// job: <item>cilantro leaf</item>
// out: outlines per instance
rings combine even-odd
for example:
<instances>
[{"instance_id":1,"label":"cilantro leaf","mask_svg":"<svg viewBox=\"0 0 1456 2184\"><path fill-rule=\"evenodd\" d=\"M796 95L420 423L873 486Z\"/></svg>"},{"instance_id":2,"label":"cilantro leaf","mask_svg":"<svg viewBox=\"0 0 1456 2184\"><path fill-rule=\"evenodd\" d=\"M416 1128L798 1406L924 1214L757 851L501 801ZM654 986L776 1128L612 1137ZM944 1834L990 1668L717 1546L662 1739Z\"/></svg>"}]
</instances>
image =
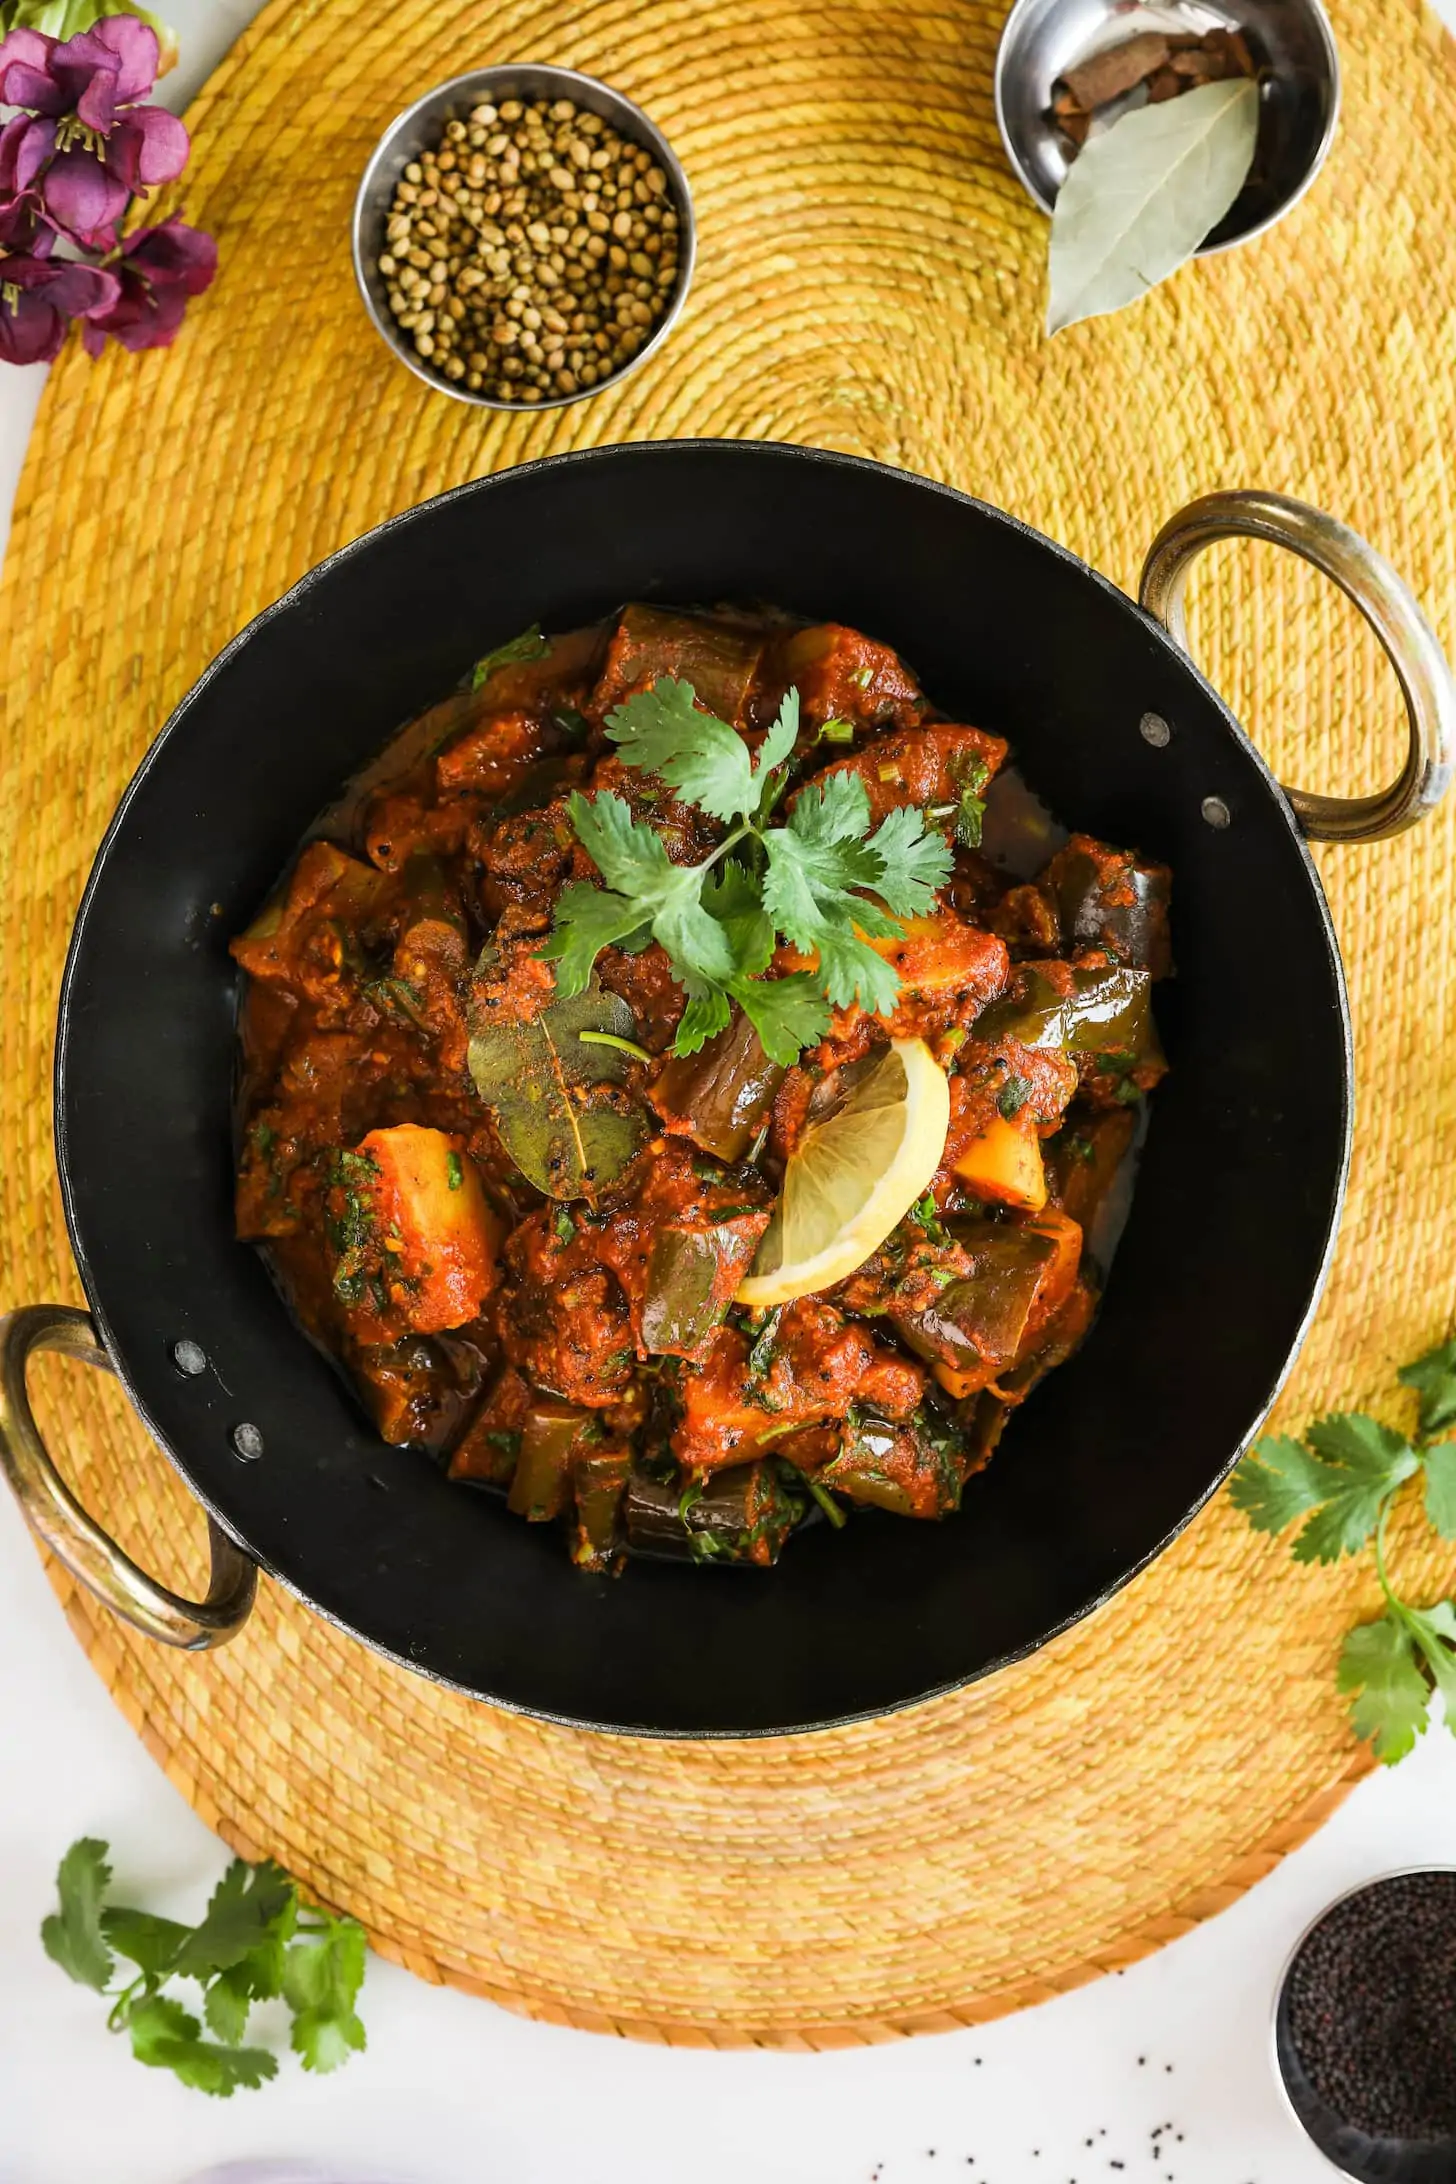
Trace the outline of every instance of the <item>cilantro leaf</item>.
<instances>
[{"instance_id":1,"label":"cilantro leaf","mask_svg":"<svg viewBox=\"0 0 1456 2184\"><path fill-rule=\"evenodd\" d=\"M902 918L926 913L951 868L950 849L913 808L891 811L871 838L869 796L860 775L839 769L800 789L785 824L768 827L767 817L785 782L801 724L797 690L789 690L755 757L738 731L697 705L692 684L666 676L616 707L606 725L626 765L656 772L685 798L734 828L699 866L674 865L654 827L610 792L571 795L569 808L575 832L606 883L603 889L571 885L558 898L554 928L540 953L557 964L557 989L567 998L584 990L598 951L609 944L640 945L648 930L667 952L672 975L690 996L673 1044L676 1054L693 1054L726 1026L735 999L757 1028L766 1053L786 1066L827 1031L832 1008L858 1004L883 1016L892 1015L901 985L897 971L873 942L903 938ZM814 964L785 978L768 978L780 936Z\"/></svg>"},{"instance_id":2,"label":"cilantro leaf","mask_svg":"<svg viewBox=\"0 0 1456 2184\"><path fill-rule=\"evenodd\" d=\"M1231 1483L1231 1499L1257 1530L1277 1535L1299 1516L1308 1517L1292 1548L1296 1561L1328 1563L1361 1550L1374 1531L1383 1498L1417 1469L1419 1458L1399 1434L1362 1414L1342 1414L1319 1421L1307 1430L1308 1447L1286 1437L1264 1437L1242 1460Z\"/></svg>"},{"instance_id":3,"label":"cilantro leaf","mask_svg":"<svg viewBox=\"0 0 1456 2184\"><path fill-rule=\"evenodd\" d=\"M567 885L557 899L555 927L541 953L557 962L556 987L561 998L573 997L586 990L596 957L602 949L630 937L643 924L641 906L620 893L582 881Z\"/></svg>"},{"instance_id":4,"label":"cilantro leaf","mask_svg":"<svg viewBox=\"0 0 1456 2184\"><path fill-rule=\"evenodd\" d=\"M106 1940L115 1951L135 1965L149 1980L160 1980L169 1970L183 1941L191 1930L177 1922L125 1907L116 1906L105 1909L101 1915L101 1927Z\"/></svg>"},{"instance_id":5,"label":"cilantro leaf","mask_svg":"<svg viewBox=\"0 0 1456 2184\"><path fill-rule=\"evenodd\" d=\"M1390 1765L1407 1755L1426 1726L1429 1689L1413 1651L1410 1633L1398 1613L1391 1612L1372 1622L1354 1627L1344 1641L1337 1674L1338 1689L1351 1697L1351 1723L1358 1737L1372 1742L1376 1757Z\"/></svg>"},{"instance_id":6,"label":"cilantro leaf","mask_svg":"<svg viewBox=\"0 0 1456 2184\"><path fill-rule=\"evenodd\" d=\"M814 975L798 972L778 979L735 979L731 990L757 1033L767 1059L785 1067L791 1067L804 1047L818 1043L828 1031L832 1012Z\"/></svg>"},{"instance_id":7,"label":"cilantro leaf","mask_svg":"<svg viewBox=\"0 0 1456 2184\"><path fill-rule=\"evenodd\" d=\"M762 748L756 769L747 743L734 727L697 706L693 684L663 676L650 689L629 695L607 718L606 730L627 766L657 773L685 800L726 823L756 811L766 792L770 773L791 751L798 732L798 692L789 692Z\"/></svg>"},{"instance_id":8,"label":"cilantro leaf","mask_svg":"<svg viewBox=\"0 0 1456 2184\"><path fill-rule=\"evenodd\" d=\"M1456 1643L1456 1606L1449 1600L1441 1600L1424 1611L1406 1607L1402 1610L1415 1642L1423 1656L1434 1686L1443 1695L1446 1726L1456 1735L1456 1654L1451 1650Z\"/></svg>"},{"instance_id":9,"label":"cilantro leaf","mask_svg":"<svg viewBox=\"0 0 1456 2184\"><path fill-rule=\"evenodd\" d=\"M1400 1434L1362 1414L1341 1414L1316 1422L1307 1429L1306 1439L1334 1476L1334 1486L1323 1507L1312 1516L1299 1535L1293 1550L1296 1560L1328 1562L1359 1551L1372 1536L1384 1497L1417 1470L1419 1459Z\"/></svg>"},{"instance_id":10,"label":"cilantro leaf","mask_svg":"<svg viewBox=\"0 0 1456 2184\"><path fill-rule=\"evenodd\" d=\"M896 937L902 929L877 906L847 891L877 883L882 861L860 836L868 824L868 799L859 776L839 773L801 791L787 824L763 837L768 862L763 884L763 905L778 929L802 952L817 954L823 991L836 1006L847 1006L858 997L865 1008L887 1015L893 1010L899 984L896 973L862 936Z\"/></svg>"},{"instance_id":11,"label":"cilantro leaf","mask_svg":"<svg viewBox=\"0 0 1456 2184\"><path fill-rule=\"evenodd\" d=\"M609 888L645 903L638 920L646 918L645 901L655 898L675 880L690 880L695 888L701 884L693 867L674 867L656 830L648 823L637 818L624 800L607 790L589 798L573 790L568 806L575 832Z\"/></svg>"},{"instance_id":12,"label":"cilantro leaf","mask_svg":"<svg viewBox=\"0 0 1456 2184\"><path fill-rule=\"evenodd\" d=\"M1456 1540L1456 1441L1446 1440L1427 1448L1424 1454L1426 1514L1434 1530L1445 1540Z\"/></svg>"},{"instance_id":13,"label":"cilantro leaf","mask_svg":"<svg viewBox=\"0 0 1456 2184\"><path fill-rule=\"evenodd\" d=\"M529 629L493 650L476 662L472 672L471 690L479 690L497 670L508 665L533 661L548 656L552 644L543 634L539 624L533 624Z\"/></svg>"},{"instance_id":14,"label":"cilantro leaf","mask_svg":"<svg viewBox=\"0 0 1456 2184\"><path fill-rule=\"evenodd\" d=\"M292 1919L296 1902L295 1884L272 1860L253 1866L234 1858L211 1897L205 1917L182 1944L171 1967L175 1974L204 1978L238 1964L262 1945L271 1941L277 1925Z\"/></svg>"},{"instance_id":15,"label":"cilantro leaf","mask_svg":"<svg viewBox=\"0 0 1456 2184\"><path fill-rule=\"evenodd\" d=\"M84 1837L72 1844L61 1861L57 1876L60 1910L44 1919L40 1935L47 1954L75 1981L104 1992L114 1970L114 1959L103 1935L101 1901L111 1879L106 1842Z\"/></svg>"},{"instance_id":16,"label":"cilantro leaf","mask_svg":"<svg viewBox=\"0 0 1456 2184\"><path fill-rule=\"evenodd\" d=\"M1419 1397L1419 1431L1424 1438L1435 1435L1456 1423L1456 1337L1398 1371L1397 1378L1401 1384L1415 1390Z\"/></svg>"},{"instance_id":17,"label":"cilantro leaf","mask_svg":"<svg viewBox=\"0 0 1456 2184\"><path fill-rule=\"evenodd\" d=\"M323 1922L287 1950L282 1989L295 2016L291 2043L309 2071L328 2072L347 2060L349 2053L366 2047L365 2029L353 2007L365 1974L366 1940L362 1927L353 1919L320 1912L312 1915Z\"/></svg>"},{"instance_id":18,"label":"cilantro leaf","mask_svg":"<svg viewBox=\"0 0 1456 2184\"><path fill-rule=\"evenodd\" d=\"M737 972L752 977L767 969L775 949L775 931L772 919L765 910L757 881L740 862L729 861L704 883L701 896L703 906L724 928Z\"/></svg>"},{"instance_id":19,"label":"cilantro leaf","mask_svg":"<svg viewBox=\"0 0 1456 2184\"><path fill-rule=\"evenodd\" d=\"M673 1051L685 1056L697 1053L708 1041L727 1028L731 1017L730 997L721 987L694 980L689 985L690 998L678 1026Z\"/></svg>"},{"instance_id":20,"label":"cilantro leaf","mask_svg":"<svg viewBox=\"0 0 1456 2184\"><path fill-rule=\"evenodd\" d=\"M925 915L934 908L935 890L951 876L952 856L941 834L926 830L922 813L916 807L898 807L888 814L867 844L871 852L880 858L881 872L873 884L876 892L891 911L902 917Z\"/></svg>"},{"instance_id":21,"label":"cilantro leaf","mask_svg":"<svg viewBox=\"0 0 1456 2184\"><path fill-rule=\"evenodd\" d=\"M219 2039L230 2046L236 2046L242 2041L253 1999L249 1959L217 1974L205 1989L204 2014L208 2029Z\"/></svg>"},{"instance_id":22,"label":"cilantro leaf","mask_svg":"<svg viewBox=\"0 0 1456 2184\"><path fill-rule=\"evenodd\" d=\"M951 769L959 792L954 823L955 839L967 849L978 849L981 844L983 823L986 806L980 792L985 786L990 772L985 761L973 755L969 755Z\"/></svg>"},{"instance_id":23,"label":"cilantro leaf","mask_svg":"<svg viewBox=\"0 0 1456 2184\"><path fill-rule=\"evenodd\" d=\"M1230 1498L1255 1530L1274 1536L1283 1532L1294 1519L1319 1507L1329 1489L1326 1471L1299 1441L1283 1436L1265 1436L1241 1460L1230 1481Z\"/></svg>"},{"instance_id":24,"label":"cilantro leaf","mask_svg":"<svg viewBox=\"0 0 1456 2184\"><path fill-rule=\"evenodd\" d=\"M199 2022L175 2001L158 1994L141 1999L130 2008L126 2021L136 2059L151 2067L171 2069L183 2084L216 2096L229 2097L239 2086L255 2088L277 2074L277 2059L264 2049L214 2046L201 2040Z\"/></svg>"},{"instance_id":25,"label":"cilantro leaf","mask_svg":"<svg viewBox=\"0 0 1456 2184\"><path fill-rule=\"evenodd\" d=\"M769 776L789 758L797 741L800 724L800 702L797 688L791 687L785 694L775 721L766 734L757 756L756 777L766 783Z\"/></svg>"},{"instance_id":26,"label":"cilantro leaf","mask_svg":"<svg viewBox=\"0 0 1456 2184\"><path fill-rule=\"evenodd\" d=\"M867 1011L888 1017L893 1013L899 989L899 979L893 968L852 929L830 927L819 937L818 948L820 977L827 997L836 1007L847 1007L857 1001Z\"/></svg>"}]
</instances>

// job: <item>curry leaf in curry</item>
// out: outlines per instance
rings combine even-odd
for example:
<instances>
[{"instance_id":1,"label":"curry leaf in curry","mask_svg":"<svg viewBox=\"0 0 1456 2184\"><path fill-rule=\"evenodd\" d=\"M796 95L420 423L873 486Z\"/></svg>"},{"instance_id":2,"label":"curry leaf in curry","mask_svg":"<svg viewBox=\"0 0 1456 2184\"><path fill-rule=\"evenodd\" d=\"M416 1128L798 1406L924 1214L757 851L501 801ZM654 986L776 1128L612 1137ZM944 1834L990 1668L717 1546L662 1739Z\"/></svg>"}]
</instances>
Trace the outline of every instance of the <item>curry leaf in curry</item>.
<instances>
[{"instance_id":1,"label":"curry leaf in curry","mask_svg":"<svg viewBox=\"0 0 1456 2184\"><path fill-rule=\"evenodd\" d=\"M1337 1688L1349 1697L1352 1726L1386 1763L1405 1757L1424 1728L1432 1692L1442 1695L1446 1725L1456 1735L1456 1604L1443 1599L1421 1610L1398 1597L1387 1568L1386 1535L1390 1514L1405 1484L1418 1473L1423 1476L1425 1511L1434 1529L1444 1538L1456 1538L1456 1442L1432 1437L1456 1420L1456 1352L1455 1341L1432 1351L1397 1376L1419 1396L1419 1426L1410 1439L1364 1414L1340 1414L1312 1424L1302 1440L1265 1436L1240 1463L1231 1482L1231 1497L1256 1529L1278 1535L1302 1518L1292 1549L1297 1560L1331 1562L1373 1542L1375 1573L1386 1604L1382 1616L1354 1628L1345 1639L1337 1671Z\"/></svg>"},{"instance_id":2,"label":"curry leaf in curry","mask_svg":"<svg viewBox=\"0 0 1456 2184\"><path fill-rule=\"evenodd\" d=\"M618 1040L629 1039L635 1023L625 1002L590 979L583 991L559 996L532 1021L493 1021L483 1007L472 1011L469 1072L510 1157L531 1183L555 1199L587 1198L619 1176L647 1138L648 1124L639 1103L625 1099L621 1089L632 1064L620 1046L583 1041L582 1031L612 1033Z\"/></svg>"},{"instance_id":3,"label":"curry leaf in curry","mask_svg":"<svg viewBox=\"0 0 1456 2184\"><path fill-rule=\"evenodd\" d=\"M270 1860L255 1866L234 1859L215 1890L202 1921L194 1928L141 1910L102 1903L111 1878L105 1843L83 1838L69 1849L57 1874L61 1909L42 1923L43 1946L72 1978L98 1989L110 1998L109 2029L129 2034L135 2058L149 2067L170 2069L184 2085L224 2098L240 2087L257 2087L277 2073L277 2059L267 2048L242 2046L252 2004L282 1995L293 2014L292 2044L308 2069L330 2070L366 2043L355 2007L367 1957L364 1931L350 1918L300 1905L296 1883ZM206 2027L216 2039L204 2040L202 2022L163 1988L176 1979L190 1980L201 1990ZM135 1977L115 1991L110 1985L118 1956L135 1968Z\"/></svg>"},{"instance_id":4,"label":"curry leaf in curry","mask_svg":"<svg viewBox=\"0 0 1456 2184\"><path fill-rule=\"evenodd\" d=\"M900 938L900 919L928 912L950 868L949 847L914 808L896 809L872 833L869 797L859 775L839 770L800 790L784 825L768 826L799 734L799 695L791 688L756 754L735 728L698 707L693 684L665 676L615 709L606 725L626 766L658 774L684 799L731 828L723 842L699 865L674 865L655 829L610 792L569 798L572 827L606 882L602 889L578 882L563 891L543 955L556 962L559 994L581 993L600 950L648 931L666 950L674 976L690 996L674 1045L678 1054L693 1054L727 1025L735 1001L755 1027L770 1059L787 1065L827 1031L831 1007L854 1003L886 1016L894 1010L898 973L870 943ZM780 938L814 963L780 978L767 977Z\"/></svg>"}]
</instances>

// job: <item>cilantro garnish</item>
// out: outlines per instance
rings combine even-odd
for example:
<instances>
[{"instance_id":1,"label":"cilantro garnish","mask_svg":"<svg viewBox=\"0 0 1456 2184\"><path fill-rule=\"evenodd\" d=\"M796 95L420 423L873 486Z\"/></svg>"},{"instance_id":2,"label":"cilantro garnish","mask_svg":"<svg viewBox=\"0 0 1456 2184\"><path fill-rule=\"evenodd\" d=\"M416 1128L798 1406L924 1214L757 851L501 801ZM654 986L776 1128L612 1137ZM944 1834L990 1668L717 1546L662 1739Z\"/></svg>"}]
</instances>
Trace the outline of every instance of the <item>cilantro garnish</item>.
<instances>
[{"instance_id":1,"label":"cilantro garnish","mask_svg":"<svg viewBox=\"0 0 1456 2184\"><path fill-rule=\"evenodd\" d=\"M1010 1120L1016 1116L1031 1096L1033 1087L1030 1082L1024 1078L1014 1074L1008 1077L997 1094L996 1103L999 1112L1003 1119Z\"/></svg>"},{"instance_id":2,"label":"cilantro garnish","mask_svg":"<svg viewBox=\"0 0 1456 2184\"><path fill-rule=\"evenodd\" d=\"M354 2006L366 1970L364 1930L352 1919L301 1905L295 1882L270 1860L254 1866L234 1859L215 1890L201 1922L194 1928L140 1910L103 1903L112 1879L106 1843L86 1837L71 1845L58 1870L59 1909L41 1924L45 1951L70 1977L110 1997L109 2030L129 2033L135 2058L151 2067L170 2069L186 2086L225 2098L241 2087L256 2088L277 2074L277 2057L267 2048L241 2045L253 2003L282 1996L293 2014L292 2044L307 2069L327 2072L365 2045L365 2032ZM203 2023L163 1988L177 1978L197 1985L210 2041L203 2038ZM111 1986L118 1957L135 1967L135 1977L118 1989Z\"/></svg>"},{"instance_id":3,"label":"cilantro garnish","mask_svg":"<svg viewBox=\"0 0 1456 2184\"><path fill-rule=\"evenodd\" d=\"M983 760L973 755L969 755L951 768L959 794L955 809L954 832L957 842L970 850L981 846L985 802L980 793L989 778L989 768Z\"/></svg>"},{"instance_id":4,"label":"cilantro garnish","mask_svg":"<svg viewBox=\"0 0 1456 2184\"><path fill-rule=\"evenodd\" d=\"M1389 1514L1408 1480L1422 1477L1426 1516L1442 1539L1456 1539L1456 1440L1434 1438L1443 1428L1456 1424L1456 1345L1456 1340L1435 1349L1397 1375L1420 1398L1417 1430L1410 1438L1363 1414L1338 1414L1310 1425L1302 1441L1282 1436L1266 1436L1241 1460L1231 1483L1231 1499L1256 1529L1276 1536L1300 1521L1291 1549L1297 1561L1329 1563L1373 1545L1376 1574L1386 1604L1383 1615L1348 1632L1336 1671L1338 1688L1349 1697L1352 1726L1383 1761L1394 1762L1409 1752L1424 1729L1432 1691L1443 1694L1446 1725L1456 1735L1456 1604L1446 1599L1420 1610L1400 1598L1391 1583L1385 1554Z\"/></svg>"},{"instance_id":5,"label":"cilantro garnish","mask_svg":"<svg viewBox=\"0 0 1456 2184\"><path fill-rule=\"evenodd\" d=\"M476 662L472 672L471 690L479 690L498 669L510 665L531 662L547 656L551 649L550 640L543 635L539 624L533 624L529 629L498 647Z\"/></svg>"},{"instance_id":6,"label":"cilantro garnish","mask_svg":"<svg viewBox=\"0 0 1456 2184\"><path fill-rule=\"evenodd\" d=\"M949 1241L949 1236L942 1223L934 1193L928 1190L921 1199L912 1206L908 1217L922 1228L932 1243L942 1245Z\"/></svg>"},{"instance_id":7,"label":"cilantro garnish","mask_svg":"<svg viewBox=\"0 0 1456 2184\"><path fill-rule=\"evenodd\" d=\"M570 796L572 826L607 884L575 883L563 890L544 955L556 961L559 994L581 993L600 949L649 934L662 944L688 999L673 1051L690 1055L727 1025L735 1001L756 1028L768 1058L786 1065L825 1034L832 1008L858 1003L881 1016L892 1013L899 987L898 975L869 942L900 937L902 918L927 912L950 869L950 850L915 808L893 809L872 834L868 796L858 775L840 771L802 789L785 824L769 826L799 731L799 694L790 689L755 758L735 728L696 707L693 685L666 677L616 708L605 725L627 766L659 774L677 794L730 829L713 853L695 867L671 863L659 834L611 792ZM780 938L818 962L815 970L764 979Z\"/></svg>"}]
</instances>

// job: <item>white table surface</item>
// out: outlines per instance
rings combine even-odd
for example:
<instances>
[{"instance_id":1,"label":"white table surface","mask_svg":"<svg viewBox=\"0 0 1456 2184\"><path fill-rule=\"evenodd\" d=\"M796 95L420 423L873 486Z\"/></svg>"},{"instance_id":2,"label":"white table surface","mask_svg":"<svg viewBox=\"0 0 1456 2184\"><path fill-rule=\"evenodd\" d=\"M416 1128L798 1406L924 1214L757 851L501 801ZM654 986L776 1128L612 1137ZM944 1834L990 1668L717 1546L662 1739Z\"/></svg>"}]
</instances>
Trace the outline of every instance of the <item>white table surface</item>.
<instances>
[{"instance_id":1,"label":"white table surface","mask_svg":"<svg viewBox=\"0 0 1456 2184\"><path fill-rule=\"evenodd\" d=\"M665 2051L531 2024L372 1960L363 2000L369 2050L332 2079L311 2080L288 2058L272 2086L218 2103L140 2067L103 2028L103 2005L48 1964L36 1938L61 1852L81 1833L107 1837L129 1898L171 1915L195 1917L226 1855L144 1753L70 1637L14 1506L0 1494L0 2184L180 2184L197 2170L250 2157L315 2163L351 2184L746 2184L938 2184L951 2172L982 2184L1314 2184L1333 2174L1287 2121L1270 2073L1268 2024L1276 1974L1303 1925L1337 1892L1397 1863L1456 1860L1456 1741L1438 1728L1408 1762L1363 1783L1320 1834L1228 1912L1129 1972L983 2030L822 2057ZM184 63L165 88L171 105L184 102L254 11L251 0L170 0ZM45 369L0 375L0 521L5 527Z\"/></svg>"}]
</instances>

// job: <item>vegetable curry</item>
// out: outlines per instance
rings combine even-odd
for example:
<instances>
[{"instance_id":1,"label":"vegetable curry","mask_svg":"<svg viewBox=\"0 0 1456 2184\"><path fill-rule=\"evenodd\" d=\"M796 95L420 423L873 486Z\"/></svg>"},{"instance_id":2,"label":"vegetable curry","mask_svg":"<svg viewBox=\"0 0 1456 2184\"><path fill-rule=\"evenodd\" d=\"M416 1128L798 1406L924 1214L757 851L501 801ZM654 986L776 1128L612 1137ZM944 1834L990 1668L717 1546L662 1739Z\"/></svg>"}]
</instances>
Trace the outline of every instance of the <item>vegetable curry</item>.
<instances>
[{"instance_id":1,"label":"vegetable curry","mask_svg":"<svg viewBox=\"0 0 1456 2184\"><path fill-rule=\"evenodd\" d=\"M1009 767L1003 739L941 715L896 653L851 629L729 611L686 615L634 604L609 623L547 639L534 629L479 663L471 684L411 725L309 838L280 889L232 949L244 972L237 1233L263 1249L304 1330L344 1368L385 1441L417 1447L530 1522L558 1522L580 1567L616 1571L630 1553L770 1565L793 1530L865 1509L944 1518L994 1449L1008 1415L1088 1333L1106 1271L1110 1209L1124 1192L1143 1103L1164 1072L1149 991L1170 969L1167 868L1049 822ZM915 1189L831 1285L749 1307L810 1144L869 1097L901 1054L936 1081L939 1117Z\"/></svg>"}]
</instances>

